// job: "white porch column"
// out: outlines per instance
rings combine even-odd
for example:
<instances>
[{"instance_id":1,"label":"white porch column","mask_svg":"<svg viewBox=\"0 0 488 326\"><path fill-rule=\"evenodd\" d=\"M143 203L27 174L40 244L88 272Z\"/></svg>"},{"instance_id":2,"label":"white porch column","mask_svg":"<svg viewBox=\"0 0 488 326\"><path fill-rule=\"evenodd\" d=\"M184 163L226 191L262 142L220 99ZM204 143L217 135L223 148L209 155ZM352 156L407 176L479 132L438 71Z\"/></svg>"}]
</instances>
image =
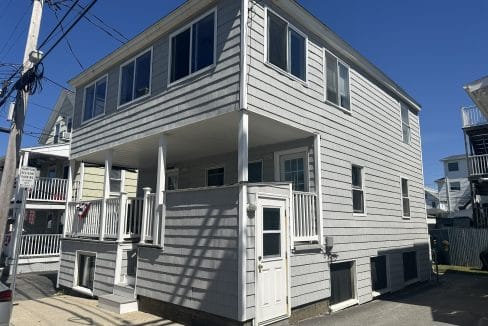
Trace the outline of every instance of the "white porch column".
<instances>
[{"instance_id":1,"label":"white porch column","mask_svg":"<svg viewBox=\"0 0 488 326\"><path fill-rule=\"evenodd\" d=\"M73 201L72 195L73 191L73 176L75 169L75 163L77 163L73 160L70 160L68 170L68 177L66 191L65 200L66 198L65 204L65 208L63 226L62 236L64 239L65 235L66 237L68 224L70 225L71 228L73 222L70 218L69 213L69 202Z\"/></svg>"},{"instance_id":2,"label":"white porch column","mask_svg":"<svg viewBox=\"0 0 488 326\"><path fill-rule=\"evenodd\" d=\"M79 181L76 201L81 201L83 197L84 178L85 168L84 161L80 162L79 173L80 176Z\"/></svg>"},{"instance_id":3,"label":"white porch column","mask_svg":"<svg viewBox=\"0 0 488 326\"><path fill-rule=\"evenodd\" d=\"M316 133L314 137L314 162L315 180L316 202L317 219L317 224L319 240L319 244L322 245L324 244L323 228L323 212L322 183L321 168L322 164L321 157L321 137L320 133Z\"/></svg>"},{"instance_id":4,"label":"white porch column","mask_svg":"<svg viewBox=\"0 0 488 326\"><path fill-rule=\"evenodd\" d=\"M118 242L122 242L124 241L126 220L127 212L128 211L126 211L128 198L126 193L122 191L120 194L120 201L119 214L118 225L117 240Z\"/></svg>"},{"instance_id":5,"label":"white porch column","mask_svg":"<svg viewBox=\"0 0 488 326\"><path fill-rule=\"evenodd\" d=\"M29 156L30 153L28 151L24 152L24 153L22 157L22 166L26 167L28 166Z\"/></svg>"},{"instance_id":6,"label":"white porch column","mask_svg":"<svg viewBox=\"0 0 488 326\"><path fill-rule=\"evenodd\" d=\"M166 176L166 136L162 134L159 138L158 155L158 159L157 182L155 192L156 196L155 201L155 206L154 213L152 234L153 244L158 244L162 247L164 247L164 236L165 220L164 199ZM159 239L158 234L160 237Z\"/></svg>"},{"instance_id":7,"label":"white porch column","mask_svg":"<svg viewBox=\"0 0 488 326\"><path fill-rule=\"evenodd\" d=\"M114 150L110 149L106 151L104 174L103 196L103 199L101 211L100 225L99 234L99 238L102 242L104 239L105 232L106 216L106 202L110 195L110 172L112 168L113 151Z\"/></svg>"},{"instance_id":8,"label":"white porch column","mask_svg":"<svg viewBox=\"0 0 488 326\"><path fill-rule=\"evenodd\" d=\"M144 193L143 198L144 198L143 203L143 208L141 225L140 232L140 242L138 242L142 244L145 243L146 237L146 233L148 218L149 207L148 206L148 198L151 191L151 187L144 187L143 190Z\"/></svg>"},{"instance_id":9,"label":"white porch column","mask_svg":"<svg viewBox=\"0 0 488 326\"><path fill-rule=\"evenodd\" d=\"M238 278L238 300L239 304L238 309L239 320L245 320L246 287L246 264L247 258L246 254L247 246L247 209L248 195L247 191L248 173L248 114L246 110L241 110L240 112L238 132L238 170L239 192L239 232L238 255L239 259Z\"/></svg>"}]
</instances>

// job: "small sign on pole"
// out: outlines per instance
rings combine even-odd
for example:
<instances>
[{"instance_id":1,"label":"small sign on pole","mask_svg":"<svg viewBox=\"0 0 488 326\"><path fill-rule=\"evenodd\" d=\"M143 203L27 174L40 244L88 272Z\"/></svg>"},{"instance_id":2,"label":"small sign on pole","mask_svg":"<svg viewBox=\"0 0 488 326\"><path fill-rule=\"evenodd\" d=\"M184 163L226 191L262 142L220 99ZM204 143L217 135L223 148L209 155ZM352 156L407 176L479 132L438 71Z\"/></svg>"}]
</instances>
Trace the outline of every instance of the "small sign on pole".
<instances>
[{"instance_id":1,"label":"small sign on pole","mask_svg":"<svg viewBox=\"0 0 488 326\"><path fill-rule=\"evenodd\" d=\"M19 175L19 187L22 188L33 188L34 186L37 174L37 169L33 167L21 167Z\"/></svg>"}]
</instances>

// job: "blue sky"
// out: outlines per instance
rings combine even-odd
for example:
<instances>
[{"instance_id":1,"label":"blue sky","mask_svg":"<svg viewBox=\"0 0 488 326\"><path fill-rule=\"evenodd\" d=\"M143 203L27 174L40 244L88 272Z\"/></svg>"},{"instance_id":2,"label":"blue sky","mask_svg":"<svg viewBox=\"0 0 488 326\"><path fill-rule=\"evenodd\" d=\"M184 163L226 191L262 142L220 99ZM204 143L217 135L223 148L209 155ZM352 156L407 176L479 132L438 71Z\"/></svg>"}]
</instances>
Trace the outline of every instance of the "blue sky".
<instances>
[{"instance_id":1,"label":"blue sky","mask_svg":"<svg viewBox=\"0 0 488 326\"><path fill-rule=\"evenodd\" d=\"M472 104L461 86L466 83L488 74L488 43L485 35L488 28L488 0L434 0L430 1L420 0L402 1L380 0L365 1L351 0L300 0L299 2L399 84L422 105L421 120L425 182L429 184L442 175L439 159L446 156L465 152L461 127L460 106ZM130 38L181 4L183 0L173 1L141 0L135 1L119 0L115 1L99 1L91 11ZM0 35L0 63L19 63L23 53L27 26L30 13L31 0L0 0L0 21L2 28ZM120 44L86 21L82 21L68 36L74 51L85 68L117 48ZM53 107L59 94L60 88L45 80L42 92L31 97L26 128L30 135L24 136L24 146L36 145L37 137L50 112L44 107ZM45 60L45 76L62 84L80 72L80 67L68 50L65 41ZM41 29L41 41L57 22L52 10L46 7ZM7 135L0 133L0 157L5 153ZM0 112L0 126L9 126L5 119L5 107ZM85 5L88 0L80 1Z\"/></svg>"}]
</instances>

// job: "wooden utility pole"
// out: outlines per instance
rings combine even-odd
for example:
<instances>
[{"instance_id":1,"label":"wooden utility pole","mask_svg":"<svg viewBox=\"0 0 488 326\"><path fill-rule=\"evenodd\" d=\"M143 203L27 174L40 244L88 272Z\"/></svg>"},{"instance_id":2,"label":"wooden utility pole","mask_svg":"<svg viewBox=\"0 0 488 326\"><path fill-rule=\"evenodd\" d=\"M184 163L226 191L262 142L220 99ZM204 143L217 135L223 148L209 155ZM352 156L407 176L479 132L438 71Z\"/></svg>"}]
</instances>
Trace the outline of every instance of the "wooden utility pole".
<instances>
[{"instance_id":1,"label":"wooden utility pole","mask_svg":"<svg viewBox=\"0 0 488 326\"><path fill-rule=\"evenodd\" d=\"M12 197L17 165L18 154L20 149L27 108L28 93L22 90L17 92L14 114L14 119L11 126L5 159L5 163L0 186L0 246L3 245L5 229L6 227L10 205L10 201ZM37 50L37 45L44 3L44 0L33 0L33 5L32 12L23 60L22 75L34 65L30 60L30 54ZM18 225L16 227L23 227Z\"/></svg>"}]
</instances>

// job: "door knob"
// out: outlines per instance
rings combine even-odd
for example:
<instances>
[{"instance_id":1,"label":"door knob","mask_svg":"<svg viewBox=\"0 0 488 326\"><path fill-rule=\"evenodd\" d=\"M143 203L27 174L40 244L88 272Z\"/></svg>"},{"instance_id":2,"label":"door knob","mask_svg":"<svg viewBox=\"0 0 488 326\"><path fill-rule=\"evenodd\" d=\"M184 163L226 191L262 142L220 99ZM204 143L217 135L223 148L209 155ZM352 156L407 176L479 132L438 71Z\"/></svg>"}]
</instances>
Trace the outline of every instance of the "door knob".
<instances>
[{"instance_id":1,"label":"door knob","mask_svg":"<svg viewBox=\"0 0 488 326\"><path fill-rule=\"evenodd\" d=\"M258 271L261 273L263 266L262 264L258 264Z\"/></svg>"}]
</instances>

